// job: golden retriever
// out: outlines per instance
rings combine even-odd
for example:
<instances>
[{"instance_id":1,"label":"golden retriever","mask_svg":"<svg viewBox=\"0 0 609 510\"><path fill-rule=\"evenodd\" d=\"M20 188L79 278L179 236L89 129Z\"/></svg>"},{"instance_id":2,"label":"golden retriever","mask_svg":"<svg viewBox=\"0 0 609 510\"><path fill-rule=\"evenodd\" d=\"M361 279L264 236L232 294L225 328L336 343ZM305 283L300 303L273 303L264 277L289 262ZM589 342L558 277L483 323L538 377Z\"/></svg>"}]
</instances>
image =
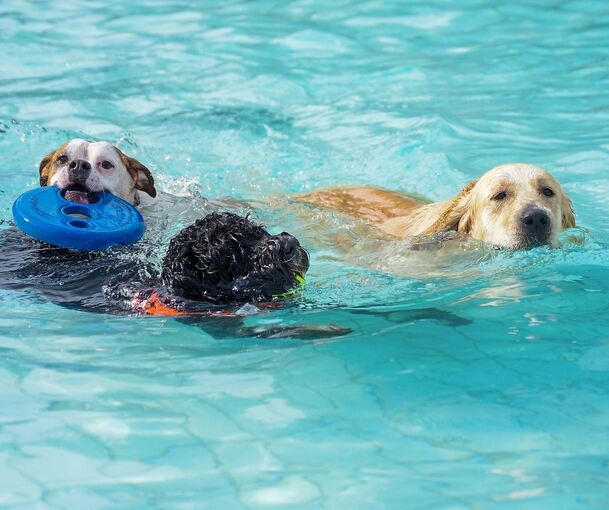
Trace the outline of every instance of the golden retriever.
<instances>
[{"instance_id":1,"label":"golden retriever","mask_svg":"<svg viewBox=\"0 0 609 510\"><path fill-rule=\"evenodd\" d=\"M383 189L367 186L324 189L296 196L299 200L367 221L393 237L398 238L451 231L456 231L497 246L512 249L522 249L546 244L556 246L559 232L575 226L575 218L571 202L556 179L543 169L529 164L504 164L489 171L477 180L470 183L455 196L442 202L430 203L419 198Z\"/></svg>"}]
</instances>

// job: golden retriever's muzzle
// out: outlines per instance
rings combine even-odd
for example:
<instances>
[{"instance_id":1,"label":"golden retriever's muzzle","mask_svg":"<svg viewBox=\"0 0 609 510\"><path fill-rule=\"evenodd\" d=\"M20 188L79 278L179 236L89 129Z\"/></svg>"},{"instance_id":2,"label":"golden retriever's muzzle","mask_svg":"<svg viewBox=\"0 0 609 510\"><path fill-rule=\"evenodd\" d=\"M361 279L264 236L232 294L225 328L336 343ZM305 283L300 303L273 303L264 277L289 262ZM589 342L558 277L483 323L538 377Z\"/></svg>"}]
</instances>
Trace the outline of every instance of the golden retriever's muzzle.
<instances>
[{"instance_id":1,"label":"golden retriever's muzzle","mask_svg":"<svg viewBox=\"0 0 609 510\"><path fill-rule=\"evenodd\" d=\"M549 214L545 210L534 207L525 209L522 213L520 217L521 230L523 234L523 244L527 247L533 247L543 245L549 243L552 230L552 220Z\"/></svg>"}]
</instances>

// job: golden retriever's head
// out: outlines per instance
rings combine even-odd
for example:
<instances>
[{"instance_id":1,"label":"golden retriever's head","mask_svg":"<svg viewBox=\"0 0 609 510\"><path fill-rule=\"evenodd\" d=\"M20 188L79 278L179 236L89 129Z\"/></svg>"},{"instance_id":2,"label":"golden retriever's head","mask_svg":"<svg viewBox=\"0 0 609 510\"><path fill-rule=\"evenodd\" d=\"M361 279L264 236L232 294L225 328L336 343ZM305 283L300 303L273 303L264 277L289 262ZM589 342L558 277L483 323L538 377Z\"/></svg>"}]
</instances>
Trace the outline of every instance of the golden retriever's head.
<instances>
[{"instance_id":1,"label":"golden retriever's head","mask_svg":"<svg viewBox=\"0 0 609 510\"><path fill-rule=\"evenodd\" d=\"M39 168L41 186L54 185L66 190L66 198L75 202L88 203L93 192L108 191L133 204L139 204L138 189L153 197L157 196L153 178L148 168L135 159L127 156L120 150L108 142L92 142L80 139L74 139L65 143L44 157L41 162Z\"/></svg>"},{"instance_id":2,"label":"golden retriever's head","mask_svg":"<svg viewBox=\"0 0 609 510\"><path fill-rule=\"evenodd\" d=\"M575 226L575 218L570 200L556 180L549 173L538 167L527 164L505 164L490 170L478 180L471 183L449 203L429 232L456 230L477 239L503 247L513 249L527 248L545 244L556 245L558 234L563 230Z\"/></svg>"}]
</instances>

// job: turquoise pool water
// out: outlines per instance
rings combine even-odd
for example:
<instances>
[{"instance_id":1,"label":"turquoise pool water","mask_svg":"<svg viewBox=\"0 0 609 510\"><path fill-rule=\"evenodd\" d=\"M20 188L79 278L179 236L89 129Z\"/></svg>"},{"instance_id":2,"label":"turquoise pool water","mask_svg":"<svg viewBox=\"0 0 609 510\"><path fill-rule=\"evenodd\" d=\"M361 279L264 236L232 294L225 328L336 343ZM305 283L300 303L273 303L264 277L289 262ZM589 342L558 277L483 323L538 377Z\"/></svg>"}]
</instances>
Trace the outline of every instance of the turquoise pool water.
<instances>
[{"instance_id":1,"label":"turquoise pool water","mask_svg":"<svg viewBox=\"0 0 609 510\"><path fill-rule=\"evenodd\" d=\"M29 293L0 290L0 508L166 508L447 509L606 509L609 498L609 214L609 5L603 1L489 3L480 1L391 2L342 0L338 2L122 2L6 2L0 5L0 216L7 229L13 198L37 181L37 163L44 154L73 136L110 140L151 166L164 192L163 206L151 211L149 242L162 241L205 210L205 199L236 198L264 203L278 196L332 184L371 183L442 199L492 166L507 161L527 161L551 169L573 198L580 227L562 249L510 254L483 249L465 251L449 264L432 256L413 259L403 244L359 246L359 255L346 259L330 242L334 235L354 238L354 225L342 218L278 207L253 212L272 229L284 228L299 236L313 257L307 287L293 306L248 318L251 324L331 323L354 329L350 335L328 341L215 339L203 331L171 319L119 317L65 309Z\"/></svg>"}]
</instances>

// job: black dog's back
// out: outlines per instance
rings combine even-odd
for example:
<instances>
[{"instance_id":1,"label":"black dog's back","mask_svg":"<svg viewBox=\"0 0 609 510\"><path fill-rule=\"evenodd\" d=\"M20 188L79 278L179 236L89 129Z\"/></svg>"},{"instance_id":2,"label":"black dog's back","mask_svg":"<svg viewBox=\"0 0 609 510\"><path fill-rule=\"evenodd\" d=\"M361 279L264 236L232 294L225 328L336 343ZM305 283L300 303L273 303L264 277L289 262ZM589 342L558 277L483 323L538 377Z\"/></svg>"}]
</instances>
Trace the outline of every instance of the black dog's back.
<instances>
[{"instance_id":1,"label":"black dog's back","mask_svg":"<svg viewBox=\"0 0 609 510\"><path fill-rule=\"evenodd\" d=\"M138 250L131 247L101 253L97 252L91 253L68 250L47 245L31 238L14 228L10 228L0 232L0 288L22 291L36 295L59 305L95 311L117 313L126 313L130 311L121 299L113 299L113 293L118 291L126 282L135 285L144 283L147 271L138 257Z\"/></svg>"}]
</instances>

